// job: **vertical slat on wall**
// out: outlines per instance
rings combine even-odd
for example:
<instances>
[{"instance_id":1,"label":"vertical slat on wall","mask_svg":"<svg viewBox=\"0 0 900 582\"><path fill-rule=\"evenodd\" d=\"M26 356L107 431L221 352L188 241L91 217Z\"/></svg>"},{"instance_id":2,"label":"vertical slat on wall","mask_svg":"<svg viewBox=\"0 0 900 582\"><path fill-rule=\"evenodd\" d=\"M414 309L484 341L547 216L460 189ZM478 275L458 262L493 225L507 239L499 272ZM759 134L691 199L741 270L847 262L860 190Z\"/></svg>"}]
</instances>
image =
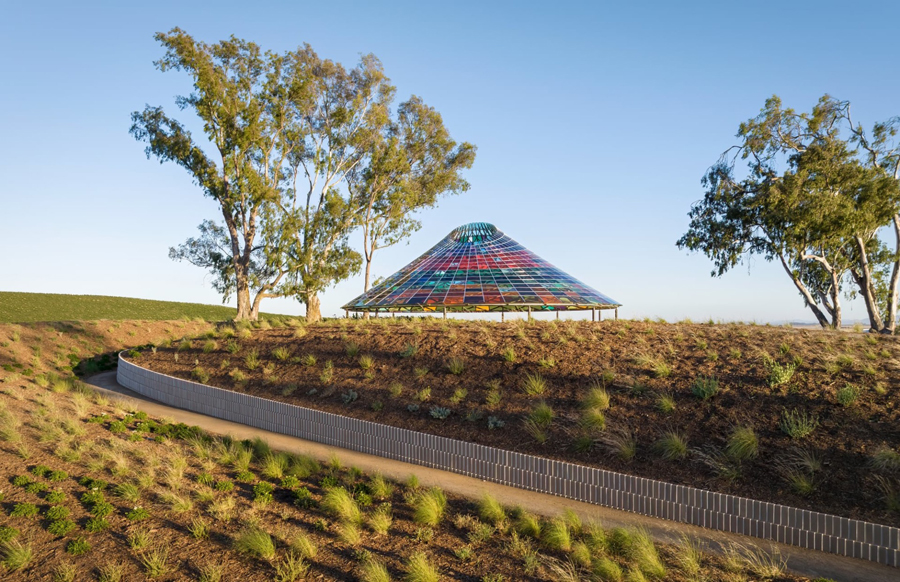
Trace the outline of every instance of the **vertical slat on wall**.
<instances>
[{"instance_id":1,"label":"vertical slat on wall","mask_svg":"<svg viewBox=\"0 0 900 582\"><path fill-rule=\"evenodd\" d=\"M324 444L450 471L530 490L553 494L589 503L756 537L835 554L840 554L900 567L900 529L892 527L662 482L427 434L315 410L203 385L150 371L125 360L120 355L117 379L121 385L163 403L227 420Z\"/></svg>"}]
</instances>

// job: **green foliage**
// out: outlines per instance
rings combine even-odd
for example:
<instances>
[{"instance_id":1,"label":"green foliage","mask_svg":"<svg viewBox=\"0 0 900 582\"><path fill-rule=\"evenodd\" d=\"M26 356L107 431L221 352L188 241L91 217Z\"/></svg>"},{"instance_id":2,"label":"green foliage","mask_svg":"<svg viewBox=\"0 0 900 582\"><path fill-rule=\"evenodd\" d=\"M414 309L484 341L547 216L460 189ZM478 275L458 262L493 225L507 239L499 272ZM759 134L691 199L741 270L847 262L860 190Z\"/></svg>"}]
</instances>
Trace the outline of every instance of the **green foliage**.
<instances>
[{"instance_id":1,"label":"green foliage","mask_svg":"<svg viewBox=\"0 0 900 582\"><path fill-rule=\"evenodd\" d=\"M739 426L734 429L729 437L725 450L730 459L738 462L748 460L754 458L758 455L758 439L756 434L752 427L746 426Z\"/></svg>"},{"instance_id":2,"label":"green foliage","mask_svg":"<svg viewBox=\"0 0 900 582\"><path fill-rule=\"evenodd\" d=\"M496 498L485 492L478 504L479 517L483 520L494 525L506 520L507 516L505 510Z\"/></svg>"},{"instance_id":3,"label":"green foliage","mask_svg":"<svg viewBox=\"0 0 900 582\"><path fill-rule=\"evenodd\" d=\"M125 513L125 517L132 521L140 521L146 519L150 517L149 511L141 507L136 507L129 511Z\"/></svg>"},{"instance_id":4,"label":"green foliage","mask_svg":"<svg viewBox=\"0 0 900 582\"><path fill-rule=\"evenodd\" d=\"M818 416L814 414L809 414L805 411L791 410L789 413L785 408L782 413L779 423L779 428L786 434L793 439L801 439L807 437L818 427L819 423Z\"/></svg>"},{"instance_id":5,"label":"green foliage","mask_svg":"<svg viewBox=\"0 0 900 582\"><path fill-rule=\"evenodd\" d=\"M18 529L8 526L0 526L0 543L5 543L17 537L20 533Z\"/></svg>"},{"instance_id":6,"label":"green foliage","mask_svg":"<svg viewBox=\"0 0 900 582\"><path fill-rule=\"evenodd\" d=\"M289 552L284 558L275 565L275 582L293 582L305 578L310 566L304 560L302 556Z\"/></svg>"},{"instance_id":7,"label":"green foliage","mask_svg":"<svg viewBox=\"0 0 900 582\"><path fill-rule=\"evenodd\" d=\"M666 433L655 443L655 448L660 457L666 460L681 460L687 457L688 451L687 440L682 434L672 431Z\"/></svg>"},{"instance_id":8,"label":"green foliage","mask_svg":"<svg viewBox=\"0 0 900 582\"><path fill-rule=\"evenodd\" d=\"M447 501L446 497L441 489L435 487L418 494L412 502L414 512L413 516L415 521L420 524L434 527L439 525L443 518L447 505Z\"/></svg>"},{"instance_id":9,"label":"green foliage","mask_svg":"<svg viewBox=\"0 0 900 582\"><path fill-rule=\"evenodd\" d=\"M15 571L25 568L31 561L33 557L33 551L30 543L22 543L17 540L10 540L0 544L0 561L8 570Z\"/></svg>"},{"instance_id":10,"label":"green foliage","mask_svg":"<svg viewBox=\"0 0 900 582\"><path fill-rule=\"evenodd\" d=\"M787 383L791 380L796 369L796 364L790 363L782 365L775 361L770 359L765 359L764 363L767 369L767 382L770 387L775 387L783 385Z\"/></svg>"},{"instance_id":11,"label":"green foliage","mask_svg":"<svg viewBox=\"0 0 900 582\"><path fill-rule=\"evenodd\" d=\"M408 559L406 563L406 575L404 579L407 582L439 582L440 578L439 570L433 565L430 562L425 554L421 552L414 552Z\"/></svg>"},{"instance_id":12,"label":"green foliage","mask_svg":"<svg viewBox=\"0 0 900 582\"><path fill-rule=\"evenodd\" d=\"M234 541L234 546L237 551L242 553L246 553L256 557L268 560L272 559L275 555L275 545L271 536L263 530L256 528L247 528L240 532Z\"/></svg>"},{"instance_id":13,"label":"green foliage","mask_svg":"<svg viewBox=\"0 0 900 582\"><path fill-rule=\"evenodd\" d=\"M537 396L545 394L547 388L546 383L540 374L528 374L525 379L522 386L523 391L530 396Z\"/></svg>"},{"instance_id":14,"label":"green foliage","mask_svg":"<svg viewBox=\"0 0 900 582\"><path fill-rule=\"evenodd\" d=\"M157 548L148 551L141 555L140 560L146 574L148 578L153 578L165 575L169 571L168 558L168 550L165 548Z\"/></svg>"},{"instance_id":15,"label":"green foliage","mask_svg":"<svg viewBox=\"0 0 900 582\"><path fill-rule=\"evenodd\" d=\"M52 506L45 512L45 516L47 520L53 521L68 518L71 514L70 509L64 506Z\"/></svg>"},{"instance_id":16,"label":"green foliage","mask_svg":"<svg viewBox=\"0 0 900 582\"><path fill-rule=\"evenodd\" d=\"M702 400L708 400L717 394L719 390L719 383L717 379L713 377L706 377L700 376L693 381L691 388L691 390L694 395Z\"/></svg>"},{"instance_id":17,"label":"green foliage","mask_svg":"<svg viewBox=\"0 0 900 582\"><path fill-rule=\"evenodd\" d=\"M391 578L387 568L383 563L373 559L369 559L364 561L360 567L359 578L360 582L391 582Z\"/></svg>"},{"instance_id":18,"label":"green foliage","mask_svg":"<svg viewBox=\"0 0 900 582\"><path fill-rule=\"evenodd\" d=\"M508 346L501 351L501 356L503 360L509 363L516 363L517 357L514 347Z\"/></svg>"},{"instance_id":19,"label":"green foliage","mask_svg":"<svg viewBox=\"0 0 900 582\"><path fill-rule=\"evenodd\" d=\"M569 526L563 519L556 518L552 520L543 528L542 541L547 547L553 550L567 552L571 550L572 544L572 538Z\"/></svg>"},{"instance_id":20,"label":"green foliage","mask_svg":"<svg viewBox=\"0 0 900 582\"><path fill-rule=\"evenodd\" d=\"M65 548L66 552L74 556L80 556L90 551L91 547L90 543L83 537L78 537L69 541Z\"/></svg>"},{"instance_id":21,"label":"green foliage","mask_svg":"<svg viewBox=\"0 0 900 582\"><path fill-rule=\"evenodd\" d=\"M845 386L837 390L836 395L836 400L841 406L848 407L856 403L859 397L860 392L859 388L851 384L845 384Z\"/></svg>"},{"instance_id":22,"label":"green foliage","mask_svg":"<svg viewBox=\"0 0 900 582\"><path fill-rule=\"evenodd\" d=\"M449 359L446 364L447 369L451 374L456 375L461 375L464 371L467 363L463 359L454 357Z\"/></svg>"},{"instance_id":23,"label":"green foliage","mask_svg":"<svg viewBox=\"0 0 900 582\"><path fill-rule=\"evenodd\" d=\"M46 530L51 534L58 537L63 537L65 536L76 528L76 524L70 519L63 518L51 521Z\"/></svg>"},{"instance_id":24,"label":"green foliage","mask_svg":"<svg viewBox=\"0 0 900 582\"><path fill-rule=\"evenodd\" d=\"M323 509L334 515L343 521L359 525L362 521L362 513L357 502L349 492L342 487L333 487L327 491L323 499L322 504Z\"/></svg>"},{"instance_id":25,"label":"green foliage","mask_svg":"<svg viewBox=\"0 0 900 582\"><path fill-rule=\"evenodd\" d=\"M10 517L18 517L31 518L37 515L39 511L37 506L31 503L24 502L22 503L16 503L10 513Z\"/></svg>"}]
</instances>

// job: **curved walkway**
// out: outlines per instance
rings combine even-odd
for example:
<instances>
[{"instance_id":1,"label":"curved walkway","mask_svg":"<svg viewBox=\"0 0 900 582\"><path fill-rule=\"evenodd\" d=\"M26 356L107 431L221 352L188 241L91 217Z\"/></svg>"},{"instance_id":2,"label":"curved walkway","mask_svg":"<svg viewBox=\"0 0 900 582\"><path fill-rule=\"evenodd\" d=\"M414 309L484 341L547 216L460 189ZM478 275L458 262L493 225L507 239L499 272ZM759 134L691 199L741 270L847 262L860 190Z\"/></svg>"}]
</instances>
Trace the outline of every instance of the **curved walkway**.
<instances>
[{"instance_id":1,"label":"curved walkway","mask_svg":"<svg viewBox=\"0 0 900 582\"><path fill-rule=\"evenodd\" d=\"M558 515L568 508L574 511L583 519L599 519L605 527L645 527L657 541L675 543L685 534L705 542L712 550L719 550L730 543L767 548L769 544L745 537L674 522L670 522L541 493L514 488L461 475L320 444L227 421L169 406L146 398L118 384L115 371L109 371L84 379L86 383L114 397L126 397L140 402L139 408L154 416L170 418L175 421L198 426L211 433L232 436L240 439L262 437L275 449L305 454L325 461L336 453L346 465L356 466L368 473L379 472L388 477L402 481L414 473L423 485L437 485L450 492L470 498L477 498L487 491L505 505L526 507L532 512L546 516ZM895 582L898 578L898 569L871 562L784 545L772 543L785 556L792 571L811 577L824 577L840 582Z\"/></svg>"}]
</instances>

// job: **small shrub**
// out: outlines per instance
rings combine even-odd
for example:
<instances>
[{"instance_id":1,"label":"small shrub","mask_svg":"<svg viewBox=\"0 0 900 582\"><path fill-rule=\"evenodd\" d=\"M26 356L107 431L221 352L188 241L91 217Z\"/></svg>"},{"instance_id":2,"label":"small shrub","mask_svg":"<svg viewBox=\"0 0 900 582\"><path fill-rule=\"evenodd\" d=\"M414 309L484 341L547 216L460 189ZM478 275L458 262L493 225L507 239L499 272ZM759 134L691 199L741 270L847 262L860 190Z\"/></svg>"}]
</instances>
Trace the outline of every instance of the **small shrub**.
<instances>
[{"instance_id":1,"label":"small shrub","mask_svg":"<svg viewBox=\"0 0 900 582\"><path fill-rule=\"evenodd\" d=\"M681 434L676 432L667 432L655 443L655 449L663 460L681 460L686 458L688 452L687 441L685 437Z\"/></svg>"},{"instance_id":2,"label":"small shrub","mask_svg":"<svg viewBox=\"0 0 900 582\"><path fill-rule=\"evenodd\" d=\"M493 416L489 416L487 420L487 425L489 430L493 430L505 427L505 422L497 417Z\"/></svg>"},{"instance_id":3,"label":"small shrub","mask_svg":"<svg viewBox=\"0 0 900 582\"><path fill-rule=\"evenodd\" d=\"M789 382L792 378L797 366L793 363L782 365L773 360L766 358L763 363L767 369L767 382L770 387L775 387L783 385Z\"/></svg>"},{"instance_id":4,"label":"small shrub","mask_svg":"<svg viewBox=\"0 0 900 582\"><path fill-rule=\"evenodd\" d=\"M48 509L45 513L46 519L53 521L68 518L71 514L70 509L64 506L53 506Z\"/></svg>"},{"instance_id":5,"label":"small shrub","mask_svg":"<svg viewBox=\"0 0 900 582\"><path fill-rule=\"evenodd\" d=\"M845 384L845 386L837 390L836 395L836 400L841 406L848 407L856 403L860 393L859 388L851 384Z\"/></svg>"},{"instance_id":6,"label":"small shrub","mask_svg":"<svg viewBox=\"0 0 900 582\"><path fill-rule=\"evenodd\" d=\"M479 516L485 521L493 525L495 525L507 519L506 511L496 498L486 493L482 497L478 505Z\"/></svg>"},{"instance_id":7,"label":"small shrub","mask_svg":"<svg viewBox=\"0 0 900 582\"><path fill-rule=\"evenodd\" d=\"M793 439L802 439L809 435L818 427L819 423L818 416L814 414L809 414L805 411L801 411L793 410L789 412L785 409L782 413L779 423L779 428L786 434Z\"/></svg>"},{"instance_id":8,"label":"small shrub","mask_svg":"<svg viewBox=\"0 0 900 582\"><path fill-rule=\"evenodd\" d=\"M297 555L290 551L283 559L276 564L275 569L275 582L295 582L305 577L310 567L304 560L302 556Z\"/></svg>"},{"instance_id":9,"label":"small shrub","mask_svg":"<svg viewBox=\"0 0 900 582\"><path fill-rule=\"evenodd\" d=\"M0 546L0 561L8 570L15 571L25 568L31 561L33 557L33 551L30 543L22 543L17 540L12 540L4 542Z\"/></svg>"},{"instance_id":10,"label":"small shrub","mask_svg":"<svg viewBox=\"0 0 900 582\"><path fill-rule=\"evenodd\" d=\"M468 393L467 389L463 388L457 388L454 393L449 399L452 404L459 404L466 399Z\"/></svg>"},{"instance_id":11,"label":"small shrub","mask_svg":"<svg viewBox=\"0 0 900 582\"><path fill-rule=\"evenodd\" d=\"M91 533L98 533L104 531L110 527L110 525L108 521L102 518L96 517L92 517L86 522L85 526L85 530Z\"/></svg>"},{"instance_id":12,"label":"small shrub","mask_svg":"<svg viewBox=\"0 0 900 582\"><path fill-rule=\"evenodd\" d=\"M263 530L256 528L248 528L241 532L234 541L235 549L239 552L244 553L267 560L271 560L275 555L275 546L271 536Z\"/></svg>"},{"instance_id":13,"label":"small shrub","mask_svg":"<svg viewBox=\"0 0 900 582\"><path fill-rule=\"evenodd\" d=\"M90 551L91 547L90 543L83 537L78 537L68 542L65 548L66 552L74 556L80 556Z\"/></svg>"},{"instance_id":14,"label":"small shrub","mask_svg":"<svg viewBox=\"0 0 900 582\"><path fill-rule=\"evenodd\" d=\"M717 379L713 377L702 377L702 376L695 379L691 387L691 390L694 395L702 400L708 400L717 394L719 390L719 383Z\"/></svg>"},{"instance_id":15,"label":"small shrub","mask_svg":"<svg viewBox=\"0 0 900 582\"><path fill-rule=\"evenodd\" d=\"M527 419L532 422L540 428L545 429L549 427L555 417L555 413L551 406L543 401L534 406Z\"/></svg>"},{"instance_id":16,"label":"small shrub","mask_svg":"<svg viewBox=\"0 0 900 582\"><path fill-rule=\"evenodd\" d=\"M438 526L443 518L447 503L446 497L441 489L434 487L417 495L413 502L414 516L414 520L418 523L430 526Z\"/></svg>"},{"instance_id":17,"label":"small shrub","mask_svg":"<svg viewBox=\"0 0 900 582\"><path fill-rule=\"evenodd\" d=\"M193 369L191 375L195 380L202 384L208 383L210 376L209 372L202 367L198 366Z\"/></svg>"},{"instance_id":18,"label":"small shrub","mask_svg":"<svg viewBox=\"0 0 900 582\"><path fill-rule=\"evenodd\" d=\"M169 568L168 563L168 550L165 548L158 548L149 551L141 556L141 562L148 577L153 578L167 574Z\"/></svg>"},{"instance_id":19,"label":"small shrub","mask_svg":"<svg viewBox=\"0 0 900 582\"><path fill-rule=\"evenodd\" d=\"M135 507L131 510L125 513L125 517L131 521L139 521L147 519L150 516L149 511L141 507Z\"/></svg>"},{"instance_id":20,"label":"small shrub","mask_svg":"<svg viewBox=\"0 0 900 582\"><path fill-rule=\"evenodd\" d=\"M64 537L76 528L76 524L72 520L63 518L51 521L46 530L51 534L58 537Z\"/></svg>"},{"instance_id":21,"label":"small shrub","mask_svg":"<svg viewBox=\"0 0 900 582\"><path fill-rule=\"evenodd\" d=\"M450 409L438 406L434 406L429 409L430 416L434 418L439 420L443 420L447 418L451 413Z\"/></svg>"},{"instance_id":22,"label":"small shrub","mask_svg":"<svg viewBox=\"0 0 900 582\"><path fill-rule=\"evenodd\" d=\"M493 388L488 390L485 397L485 405L491 408L495 408L499 405L502 400L502 394L498 388Z\"/></svg>"},{"instance_id":23,"label":"small shrub","mask_svg":"<svg viewBox=\"0 0 900 582\"><path fill-rule=\"evenodd\" d=\"M401 396L403 392L403 384L395 381L395 382L391 383L389 387L389 393L393 398L397 398Z\"/></svg>"},{"instance_id":24,"label":"small shrub","mask_svg":"<svg viewBox=\"0 0 900 582\"><path fill-rule=\"evenodd\" d=\"M47 503L54 504L58 504L64 502L66 497L62 491L52 491L46 495L44 499Z\"/></svg>"},{"instance_id":25,"label":"small shrub","mask_svg":"<svg viewBox=\"0 0 900 582\"><path fill-rule=\"evenodd\" d=\"M259 367L260 363L259 355L257 350L254 349L245 357L244 362L247 369L252 371Z\"/></svg>"},{"instance_id":26,"label":"small shrub","mask_svg":"<svg viewBox=\"0 0 900 582\"><path fill-rule=\"evenodd\" d=\"M425 387L417 392L416 397L420 402L425 402L431 399L431 393L432 392L430 387Z\"/></svg>"},{"instance_id":27,"label":"small shrub","mask_svg":"<svg viewBox=\"0 0 900 582\"><path fill-rule=\"evenodd\" d=\"M465 361L459 358L451 358L447 361L446 366L448 370L451 374L459 376L464 372L466 365Z\"/></svg>"},{"instance_id":28,"label":"small shrub","mask_svg":"<svg viewBox=\"0 0 900 582\"><path fill-rule=\"evenodd\" d=\"M585 409L596 409L602 411L609 409L610 405L610 395L602 385L594 384L589 389L582 404Z\"/></svg>"},{"instance_id":29,"label":"small shrub","mask_svg":"<svg viewBox=\"0 0 900 582\"><path fill-rule=\"evenodd\" d=\"M59 482L68 479L68 475L66 471L59 470L55 470L49 472L46 476L49 481L54 482Z\"/></svg>"},{"instance_id":30,"label":"small shrub","mask_svg":"<svg viewBox=\"0 0 900 582\"><path fill-rule=\"evenodd\" d=\"M400 351L399 355L403 358L409 358L415 356L419 348L418 343L410 342L405 344L403 349Z\"/></svg>"},{"instance_id":31,"label":"small shrub","mask_svg":"<svg viewBox=\"0 0 900 582\"><path fill-rule=\"evenodd\" d=\"M415 378L420 380L421 379L428 374L429 370L427 367L417 367L415 368L414 369L414 374Z\"/></svg>"},{"instance_id":32,"label":"small shrub","mask_svg":"<svg viewBox=\"0 0 900 582\"><path fill-rule=\"evenodd\" d=\"M391 577L385 565L377 560L369 559L364 561L360 567L359 576L360 582L391 582Z\"/></svg>"},{"instance_id":33,"label":"small shrub","mask_svg":"<svg viewBox=\"0 0 900 582\"><path fill-rule=\"evenodd\" d=\"M253 491L254 496L253 501L260 505L266 505L272 501L273 499L274 486L270 483L265 481L261 481L254 486Z\"/></svg>"},{"instance_id":34,"label":"small shrub","mask_svg":"<svg viewBox=\"0 0 900 582\"><path fill-rule=\"evenodd\" d=\"M675 411L676 406L675 402L672 396L667 394L660 394L657 399L657 408L661 413L666 414L670 414Z\"/></svg>"},{"instance_id":35,"label":"small shrub","mask_svg":"<svg viewBox=\"0 0 900 582\"><path fill-rule=\"evenodd\" d=\"M281 346L272 350L272 355L275 359L280 361L284 361L288 360L291 356L291 351L287 347Z\"/></svg>"},{"instance_id":36,"label":"small shrub","mask_svg":"<svg viewBox=\"0 0 900 582\"><path fill-rule=\"evenodd\" d=\"M729 437L725 451L729 458L735 461L739 462L755 458L758 454L758 439L756 434L752 427L746 426L739 426L734 429Z\"/></svg>"},{"instance_id":37,"label":"small shrub","mask_svg":"<svg viewBox=\"0 0 900 582\"><path fill-rule=\"evenodd\" d=\"M16 503L9 515L12 517L18 517L31 518L37 515L39 511L37 506L31 503L24 502L26 503Z\"/></svg>"},{"instance_id":38,"label":"small shrub","mask_svg":"<svg viewBox=\"0 0 900 582\"><path fill-rule=\"evenodd\" d=\"M440 578L440 573L437 568L430 563L426 555L421 552L416 552L410 556L406 563L406 582L439 582Z\"/></svg>"},{"instance_id":39,"label":"small shrub","mask_svg":"<svg viewBox=\"0 0 900 582\"><path fill-rule=\"evenodd\" d=\"M214 488L218 491L222 492L226 492L230 491L235 487L232 481L225 479L216 482Z\"/></svg>"},{"instance_id":40,"label":"small shrub","mask_svg":"<svg viewBox=\"0 0 900 582\"><path fill-rule=\"evenodd\" d=\"M218 350L218 345L216 341L210 339L203 344L202 351L207 354L211 353Z\"/></svg>"},{"instance_id":41,"label":"small shrub","mask_svg":"<svg viewBox=\"0 0 900 582\"><path fill-rule=\"evenodd\" d=\"M546 391L546 383L540 374L528 374L526 377L522 387L524 392L528 395L533 396L543 395Z\"/></svg>"},{"instance_id":42,"label":"small shrub","mask_svg":"<svg viewBox=\"0 0 900 582\"><path fill-rule=\"evenodd\" d=\"M362 513L357 502L349 492L342 487L335 487L328 490L323 499L322 506L325 510L331 513L343 521L359 525L362 521Z\"/></svg>"}]
</instances>

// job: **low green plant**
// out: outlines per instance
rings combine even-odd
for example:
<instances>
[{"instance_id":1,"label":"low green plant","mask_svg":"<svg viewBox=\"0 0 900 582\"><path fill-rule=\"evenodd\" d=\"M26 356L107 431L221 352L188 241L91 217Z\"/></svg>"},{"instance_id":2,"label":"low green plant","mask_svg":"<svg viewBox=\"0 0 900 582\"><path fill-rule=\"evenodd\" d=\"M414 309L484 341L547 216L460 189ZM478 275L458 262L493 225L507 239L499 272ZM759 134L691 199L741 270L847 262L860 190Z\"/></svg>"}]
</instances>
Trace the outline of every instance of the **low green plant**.
<instances>
[{"instance_id":1,"label":"low green plant","mask_svg":"<svg viewBox=\"0 0 900 582\"><path fill-rule=\"evenodd\" d=\"M770 387L775 387L783 385L787 383L792 379L797 367L795 363L788 363L783 365L769 358L764 358L764 364L767 370L767 382Z\"/></svg>"},{"instance_id":2,"label":"low green plant","mask_svg":"<svg viewBox=\"0 0 900 582\"><path fill-rule=\"evenodd\" d=\"M856 403L860 394L859 388L849 383L836 391L836 401L842 406L849 407Z\"/></svg>"},{"instance_id":3,"label":"low green plant","mask_svg":"<svg viewBox=\"0 0 900 582\"><path fill-rule=\"evenodd\" d=\"M501 356L503 360L509 363L515 363L517 359L517 356L514 348L510 346L501 351Z\"/></svg>"},{"instance_id":4,"label":"low green plant","mask_svg":"<svg viewBox=\"0 0 900 582\"><path fill-rule=\"evenodd\" d=\"M870 463L871 463L872 467L879 471L900 473L900 453L891 449L886 448L882 448L872 455Z\"/></svg>"},{"instance_id":5,"label":"low green plant","mask_svg":"<svg viewBox=\"0 0 900 582\"><path fill-rule=\"evenodd\" d=\"M140 561L148 578L154 578L165 575L169 571L168 556L168 550L165 548L156 548L146 552L140 556Z\"/></svg>"},{"instance_id":6,"label":"low green plant","mask_svg":"<svg viewBox=\"0 0 900 582\"><path fill-rule=\"evenodd\" d=\"M291 356L291 352L288 348L283 346L280 346L272 350L272 355L276 360L280 361L284 361L288 360Z\"/></svg>"},{"instance_id":7,"label":"low green plant","mask_svg":"<svg viewBox=\"0 0 900 582\"><path fill-rule=\"evenodd\" d=\"M373 368L375 362L373 357L369 355L364 355L359 357L359 365L361 369L365 370L369 370Z\"/></svg>"},{"instance_id":8,"label":"low green plant","mask_svg":"<svg viewBox=\"0 0 900 582\"><path fill-rule=\"evenodd\" d=\"M54 569L53 574L53 582L75 582L78 574L78 571L75 565L67 562L59 563ZM120 582L117 580L109 579L105 581L102 577L102 570L101 570L99 582Z\"/></svg>"},{"instance_id":9,"label":"low green plant","mask_svg":"<svg viewBox=\"0 0 900 582\"><path fill-rule=\"evenodd\" d=\"M37 506L31 503L25 502L20 503L16 503L10 513L10 517L18 517L31 518L37 515L39 511Z\"/></svg>"},{"instance_id":10,"label":"low green plant","mask_svg":"<svg viewBox=\"0 0 900 582\"><path fill-rule=\"evenodd\" d=\"M17 537L20 533L18 529L8 526L0 526L0 543L5 543Z\"/></svg>"},{"instance_id":11,"label":"low green plant","mask_svg":"<svg viewBox=\"0 0 900 582\"><path fill-rule=\"evenodd\" d=\"M31 561L33 557L33 550L30 543L23 543L14 539L0 544L0 562L8 569L12 571L20 570L26 567Z\"/></svg>"},{"instance_id":12,"label":"low green plant","mask_svg":"<svg viewBox=\"0 0 900 582\"><path fill-rule=\"evenodd\" d=\"M91 550L91 544L83 537L78 537L69 541L65 548L66 552L74 556L79 556L85 554Z\"/></svg>"},{"instance_id":13,"label":"low green plant","mask_svg":"<svg viewBox=\"0 0 900 582\"><path fill-rule=\"evenodd\" d=\"M692 393L698 398L702 400L708 400L717 394L719 390L719 381L714 377L706 377L700 376L693 381L691 388Z\"/></svg>"},{"instance_id":14,"label":"low green plant","mask_svg":"<svg viewBox=\"0 0 900 582\"><path fill-rule=\"evenodd\" d=\"M205 384L209 382L210 376L209 372L202 367L198 366L193 369L191 374L192 378L202 384ZM112 424L116 424L112 422L111 427L112 430Z\"/></svg>"},{"instance_id":15,"label":"low green plant","mask_svg":"<svg viewBox=\"0 0 900 582\"><path fill-rule=\"evenodd\" d=\"M141 521L146 519L150 517L149 511L144 508L138 506L127 512L126 511L125 517L131 521Z\"/></svg>"},{"instance_id":16,"label":"low green plant","mask_svg":"<svg viewBox=\"0 0 900 582\"><path fill-rule=\"evenodd\" d=\"M459 376L465 371L466 363L463 359L454 357L449 359L446 364L446 368L451 374Z\"/></svg>"},{"instance_id":17,"label":"low green plant","mask_svg":"<svg viewBox=\"0 0 900 582\"><path fill-rule=\"evenodd\" d=\"M261 362L260 362L258 350L253 349L244 357L244 362L247 369L252 371L259 367Z\"/></svg>"},{"instance_id":18,"label":"low green plant","mask_svg":"<svg viewBox=\"0 0 900 582\"><path fill-rule=\"evenodd\" d=\"M793 439L801 439L807 437L818 427L819 423L818 416L814 414L809 414L805 411L791 410L790 412L784 409L779 422L779 428L786 434Z\"/></svg>"},{"instance_id":19,"label":"low green plant","mask_svg":"<svg viewBox=\"0 0 900 582\"><path fill-rule=\"evenodd\" d=\"M420 524L430 526L435 526L439 525L443 518L447 504L447 499L443 492L440 488L435 487L417 494L412 503L414 512L413 516L415 521Z\"/></svg>"},{"instance_id":20,"label":"low green plant","mask_svg":"<svg viewBox=\"0 0 900 582\"><path fill-rule=\"evenodd\" d=\"M466 388L457 388L449 399L451 403L455 404L459 404L467 398L468 392Z\"/></svg>"},{"instance_id":21,"label":"low green plant","mask_svg":"<svg viewBox=\"0 0 900 582\"><path fill-rule=\"evenodd\" d=\"M305 562L304 558L292 552L290 552L275 565L275 582L295 582L306 577L310 566L309 564Z\"/></svg>"},{"instance_id":22,"label":"low green plant","mask_svg":"<svg viewBox=\"0 0 900 582\"><path fill-rule=\"evenodd\" d=\"M568 524L560 518L550 520L543 529L542 538L542 542L551 550L567 552L571 550L572 546L572 536Z\"/></svg>"},{"instance_id":23,"label":"low green plant","mask_svg":"<svg viewBox=\"0 0 900 582\"><path fill-rule=\"evenodd\" d=\"M635 457L637 450L637 442L632 431L625 428L619 428L606 431L599 439L607 451L623 460L629 461Z\"/></svg>"},{"instance_id":24,"label":"low green plant","mask_svg":"<svg viewBox=\"0 0 900 582\"><path fill-rule=\"evenodd\" d=\"M659 411L664 414L670 414L675 411L676 405L674 399L671 395L667 394L660 394L657 398L656 406Z\"/></svg>"},{"instance_id":25,"label":"low green plant","mask_svg":"<svg viewBox=\"0 0 900 582\"><path fill-rule=\"evenodd\" d=\"M150 543L150 533L147 529L139 528L134 530L128 535L127 542L130 548L134 550L139 551L147 547Z\"/></svg>"},{"instance_id":26,"label":"low green plant","mask_svg":"<svg viewBox=\"0 0 900 582\"><path fill-rule=\"evenodd\" d=\"M353 342L348 342L345 346L345 352L349 357L354 358L358 356L360 348L359 345Z\"/></svg>"},{"instance_id":27,"label":"low green plant","mask_svg":"<svg viewBox=\"0 0 900 582\"><path fill-rule=\"evenodd\" d=\"M480 518L490 524L495 525L506 520L507 516L506 511L497 499L486 492L481 498L478 504L478 510Z\"/></svg>"},{"instance_id":28,"label":"low green plant","mask_svg":"<svg viewBox=\"0 0 900 582\"><path fill-rule=\"evenodd\" d=\"M439 582L440 578L440 572L428 559L427 555L422 552L414 552L408 559L406 563L406 571L405 582Z\"/></svg>"},{"instance_id":29,"label":"low green plant","mask_svg":"<svg viewBox=\"0 0 900 582\"><path fill-rule=\"evenodd\" d=\"M195 539L205 539L209 537L210 527L208 522L201 518L194 518L188 528L188 530Z\"/></svg>"},{"instance_id":30,"label":"low green plant","mask_svg":"<svg viewBox=\"0 0 900 582\"><path fill-rule=\"evenodd\" d=\"M258 528L251 527L243 530L238 534L234 541L234 547L238 552L247 554L270 561L275 555L275 545L271 536L266 532Z\"/></svg>"},{"instance_id":31,"label":"low green plant","mask_svg":"<svg viewBox=\"0 0 900 582\"><path fill-rule=\"evenodd\" d=\"M52 521L48 524L47 531L51 534L58 537L63 537L67 535L76 528L76 524L71 519L61 518Z\"/></svg>"},{"instance_id":32,"label":"low green plant","mask_svg":"<svg viewBox=\"0 0 900 582\"><path fill-rule=\"evenodd\" d=\"M546 382L540 374L528 374L523 383L522 388L525 393L530 396L536 396L543 395L547 390Z\"/></svg>"},{"instance_id":33,"label":"low green plant","mask_svg":"<svg viewBox=\"0 0 900 582\"><path fill-rule=\"evenodd\" d=\"M381 562L370 558L362 562L359 571L359 578L360 582L391 582L391 578L387 567Z\"/></svg>"},{"instance_id":34,"label":"low green plant","mask_svg":"<svg viewBox=\"0 0 900 582\"><path fill-rule=\"evenodd\" d=\"M673 431L665 433L656 443L654 448L663 460L681 460L687 457L688 451L687 440L685 436Z\"/></svg>"},{"instance_id":35,"label":"low green plant","mask_svg":"<svg viewBox=\"0 0 900 582\"><path fill-rule=\"evenodd\" d=\"M746 426L739 426L734 428L728 439L725 451L729 458L735 461L739 462L755 458L758 454L758 438L752 427Z\"/></svg>"},{"instance_id":36,"label":"low green plant","mask_svg":"<svg viewBox=\"0 0 900 582\"><path fill-rule=\"evenodd\" d=\"M333 487L327 491L323 499L322 504L323 508L343 521L357 525L362 522L363 515L357 502L349 492L342 487Z\"/></svg>"}]
</instances>

